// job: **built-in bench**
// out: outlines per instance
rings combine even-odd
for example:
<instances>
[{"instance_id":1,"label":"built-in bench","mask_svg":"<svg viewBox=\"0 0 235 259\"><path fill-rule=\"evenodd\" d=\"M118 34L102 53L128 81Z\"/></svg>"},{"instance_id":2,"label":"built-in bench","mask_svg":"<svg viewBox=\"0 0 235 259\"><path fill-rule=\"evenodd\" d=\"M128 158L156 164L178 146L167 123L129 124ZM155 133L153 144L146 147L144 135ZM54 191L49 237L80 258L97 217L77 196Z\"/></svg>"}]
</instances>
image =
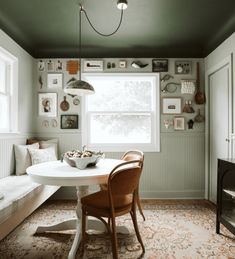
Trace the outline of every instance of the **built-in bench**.
<instances>
[{"instance_id":1,"label":"built-in bench","mask_svg":"<svg viewBox=\"0 0 235 259\"><path fill-rule=\"evenodd\" d=\"M4 198L0 200L0 240L6 236L28 216L44 202L60 188L59 186L47 186L39 184L32 182L28 175L24 175L20 176L11 176L0 179L0 188L2 195L3 193Z\"/></svg>"},{"instance_id":2,"label":"built-in bench","mask_svg":"<svg viewBox=\"0 0 235 259\"><path fill-rule=\"evenodd\" d=\"M0 200L0 241L6 236L28 216L36 209L42 204L50 197L61 187L57 186L51 186L43 185L33 182L28 175L24 173L26 170L25 165L25 161L21 161L24 155L18 156L19 162L23 163L22 175L13 175L5 176L1 178L1 171L0 174L0 196L4 196ZM40 143L46 147L53 145L57 150L57 141L52 140L47 142L45 141Z\"/></svg>"}]
</instances>

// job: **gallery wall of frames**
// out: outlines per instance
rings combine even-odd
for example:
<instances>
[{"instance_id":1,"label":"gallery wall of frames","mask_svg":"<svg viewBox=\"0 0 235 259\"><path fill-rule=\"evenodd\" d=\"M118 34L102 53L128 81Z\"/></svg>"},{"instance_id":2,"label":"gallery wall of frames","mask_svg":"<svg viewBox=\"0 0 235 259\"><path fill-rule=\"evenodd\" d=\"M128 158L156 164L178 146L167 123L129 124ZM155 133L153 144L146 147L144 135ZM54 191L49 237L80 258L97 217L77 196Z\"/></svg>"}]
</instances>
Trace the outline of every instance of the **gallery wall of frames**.
<instances>
[{"instance_id":1,"label":"gallery wall of frames","mask_svg":"<svg viewBox=\"0 0 235 259\"><path fill-rule=\"evenodd\" d=\"M204 132L205 117L204 115L206 98L204 92L204 64L202 60L198 59L172 59L156 58L148 59L99 59L83 60L81 69L78 59L37 59L37 66L36 88L37 96L37 127L40 131L45 132L79 131L81 126L81 106L82 98L77 96L72 96L65 94L63 90L70 81L78 78L79 69L87 73L101 72L105 73L122 72L156 72L160 73L161 83L161 132L198 132Z\"/></svg>"}]
</instances>

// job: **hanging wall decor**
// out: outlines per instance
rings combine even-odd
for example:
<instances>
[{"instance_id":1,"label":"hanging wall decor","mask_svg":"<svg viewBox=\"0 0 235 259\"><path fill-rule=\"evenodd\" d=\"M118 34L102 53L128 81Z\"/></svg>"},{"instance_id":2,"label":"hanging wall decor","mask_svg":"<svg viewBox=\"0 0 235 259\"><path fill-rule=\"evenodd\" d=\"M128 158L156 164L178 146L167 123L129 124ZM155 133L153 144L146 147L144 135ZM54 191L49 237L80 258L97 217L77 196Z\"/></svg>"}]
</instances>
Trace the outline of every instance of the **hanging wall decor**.
<instances>
[{"instance_id":1,"label":"hanging wall decor","mask_svg":"<svg viewBox=\"0 0 235 259\"><path fill-rule=\"evenodd\" d=\"M84 63L84 72L100 71L103 71L103 60L85 60ZM116 67L116 65L113 65L114 64L116 63L112 63L112 64L112 68Z\"/></svg>"},{"instance_id":2,"label":"hanging wall decor","mask_svg":"<svg viewBox=\"0 0 235 259\"><path fill-rule=\"evenodd\" d=\"M78 129L78 115L61 115L61 129Z\"/></svg>"},{"instance_id":3,"label":"hanging wall decor","mask_svg":"<svg viewBox=\"0 0 235 259\"><path fill-rule=\"evenodd\" d=\"M63 64L62 60L57 60L55 64L55 70L58 71L63 71Z\"/></svg>"},{"instance_id":4,"label":"hanging wall decor","mask_svg":"<svg viewBox=\"0 0 235 259\"><path fill-rule=\"evenodd\" d=\"M77 74L77 73L80 69L80 65L78 61L76 60L71 60L67 61L67 68L66 68L70 75L71 74Z\"/></svg>"},{"instance_id":5,"label":"hanging wall decor","mask_svg":"<svg viewBox=\"0 0 235 259\"><path fill-rule=\"evenodd\" d=\"M69 106L69 102L66 100L66 96L64 96L64 98L62 102L60 103L60 107L62 111L66 111L69 110L70 104Z\"/></svg>"},{"instance_id":6,"label":"hanging wall decor","mask_svg":"<svg viewBox=\"0 0 235 259\"><path fill-rule=\"evenodd\" d=\"M152 62L152 72L167 72L168 70L168 59L153 59Z\"/></svg>"},{"instance_id":7,"label":"hanging wall decor","mask_svg":"<svg viewBox=\"0 0 235 259\"><path fill-rule=\"evenodd\" d=\"M162 97L162 113L165 114L181 114L181 102L182 102L181 98L177 97L173 98L164 97L163 99Z\"/></svg>"},{"instance_id":8,"label":"hanging wall decor","mask_svg":"<svg viewBox=\"0 0 235 259\"><path fill-rule=\"evenodd\" d=\"M192 62L190 61L175 61L175 74L191 74L192 72Z\"/></svg>"},{"instance_id":9,"label":"hanging wall decor","mask_svg":"<svg viewBox=\"0 0 235 259\"><path fill-rule=\"evenodd\" d=\"M174 130L184 130L185 128L185 121L184 117L175 117L173 122L174 124Z\"/></svg>"},{"instance_id":10,"label":"hanging wall decor","mask_svg":"<svg viewBox=\"0 0 235 259\"><path fill-rule=\"evenodd\" d=\"M61 73L48 73L47 76L47 88L62 88L63 84L63 74Z\"/></svg>"},{"instance_id":11,"label":"hanging wall decor","mask_svg":"<svg viewBox=\"0 0 235 259\"><path fill-rule=\"evenodd\" d=\"M54 72L54 61L50 60L48 60L47 65L47 71L50 72Z\"/></svg>"},{"instance_id":12,"label":"hanging wall decor","mask_svg":"<svg viewBox=\"0 0 235 259\"><path fill-rule=\"evenodd\" d=\"M43 60L39 60L38 63L38 70L42 72L43 71L45 71L45 62Z\"/></svg>"},{"instance_id":13,"label":"hanging wall decor","mask_svg":"<svg viewBox=\"0 0 235 259\"><path fill-rule=\"evenodd\" d=\"M39 116L54 117L58 116L57 115L57 94L55 93L39 93L38 96L38 108Z\"/></svg>"}]
</instances>

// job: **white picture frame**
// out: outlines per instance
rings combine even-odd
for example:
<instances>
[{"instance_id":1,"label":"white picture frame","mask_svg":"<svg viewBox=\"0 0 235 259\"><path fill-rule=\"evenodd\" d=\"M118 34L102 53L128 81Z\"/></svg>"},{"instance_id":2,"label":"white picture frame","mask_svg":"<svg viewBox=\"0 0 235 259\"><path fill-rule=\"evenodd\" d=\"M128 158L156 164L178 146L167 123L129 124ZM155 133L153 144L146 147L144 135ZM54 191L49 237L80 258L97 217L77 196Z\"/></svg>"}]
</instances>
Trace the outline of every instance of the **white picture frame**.
<instances>
[{"instance_id":1,"label":"white picture frame","mask_svg":"<svg viewBox=\"0 0 235 259\"><path fill-rule=\"evenodd\" d=\"M57 115L57 93L39 93L38 96L38 112L39 116L50 117L56 117Z\"/></svg>"},{"instance_id":2,"label":"white picture frame","mask_svg":"<svg viewBox=\"0 0 235 259\"><path fill-rule=\"evenodd\" d=\"M174 126L174 130L185 130L185 118L183 117L174 117L173 124Z\"/></svg>"},{"instance_id":3,"label":"white picture frame","mask_svg":"<svg viewBox=\"0 0 235 259\"><path fill-rule=\"evenodd\" d=\"M182 112L182 99L179 97L163 97L162 100L162 114L181 114Z\"/></svg>"},{"instance_id":4,"label":"white picture frame","mask_svg":"<svg viewBox=\"0 0 235 259\"><path fill-rule=\"evenodd\" d=\"M85 60L83 64L84 66L83 70L85 71L83 72L90 72L99 71L103 71L103 60Z\"/></svg>"},{"instance_id":5,"label":"white picture frame","mask_svg":"<svg viewBox=\"0 0 235 259\"><path fill-rule=\"evenodd\" d=\"M48 73L47 76L47 88L62 88L63 84L63 74L61 73Z\"/></svg>"}]
</instances>

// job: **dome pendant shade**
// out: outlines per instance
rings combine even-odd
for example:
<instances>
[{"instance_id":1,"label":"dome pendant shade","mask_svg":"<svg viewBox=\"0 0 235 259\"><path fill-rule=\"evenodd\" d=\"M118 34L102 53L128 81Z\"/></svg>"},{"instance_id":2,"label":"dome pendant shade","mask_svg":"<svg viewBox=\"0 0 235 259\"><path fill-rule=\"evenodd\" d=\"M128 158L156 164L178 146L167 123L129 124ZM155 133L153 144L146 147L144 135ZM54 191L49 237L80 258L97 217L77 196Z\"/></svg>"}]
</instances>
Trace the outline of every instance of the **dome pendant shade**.
<instances>
[{"instance_id":1,"label":"dome pendant shade","mask_svg":"<svg viewBox=\"0 0 235 259\"><path fill-rule=\"evenodd\" d=\"M68 84L64 90L65 93L72 95L77 95L79 96L93 94L95 93L93 86L91 85L87 82L80 80L75 80L77 81L72 81L72 82Z\"/></svg>"},{"instance_id":2,"label":"dome pendant shade","mask_svg":"<svg viewBox=\"0 0 235 259\"><path fill-rule=\"evenodd\" d=\"M127 0L118 0L117 4L117 8L121 10L123 10L127 9L128 5L128 4Z\"/></svg>"}]
</instances>

